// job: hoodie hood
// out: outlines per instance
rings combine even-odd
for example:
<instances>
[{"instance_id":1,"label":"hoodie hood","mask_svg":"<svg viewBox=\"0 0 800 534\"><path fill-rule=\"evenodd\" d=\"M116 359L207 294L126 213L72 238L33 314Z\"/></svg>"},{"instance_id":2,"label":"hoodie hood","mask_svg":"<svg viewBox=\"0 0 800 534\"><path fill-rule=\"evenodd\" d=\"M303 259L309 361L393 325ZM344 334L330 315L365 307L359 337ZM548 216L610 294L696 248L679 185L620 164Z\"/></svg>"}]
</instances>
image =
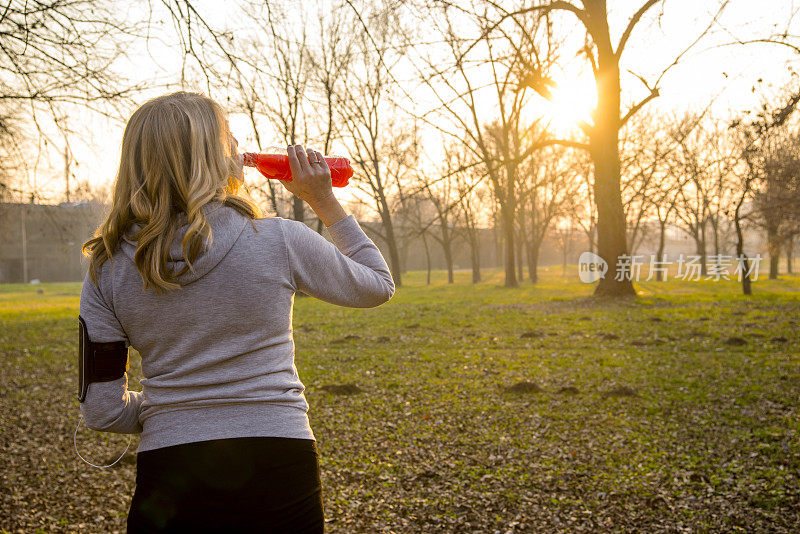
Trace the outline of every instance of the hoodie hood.
<instances>
[{"instance_id":1,"label":"hoodie hood","mask_svg":"<svg viewBox=\"0 0 800 534\"><path fill-rule=\"evenodd\" d=\"M200 252L192 265L194 273L191 269L176 279L180 285L186 285L199 279L212 270L227 254L238 239L246 224L247 218L234 209L218 201L212 201L202 207L212 232L213 242L209 248L208 238L205 243L205 249ZM182 248L182 241L189 226L186 215L182 213L178 216L181 224L175 233L170 248L167 266L174 272L178 272L183 269L186 264ZM142 226L135 223L127 230L120 242L123 253L133 261L138 245L131 237L141 230Z\"/></svg>"}]
</instances>

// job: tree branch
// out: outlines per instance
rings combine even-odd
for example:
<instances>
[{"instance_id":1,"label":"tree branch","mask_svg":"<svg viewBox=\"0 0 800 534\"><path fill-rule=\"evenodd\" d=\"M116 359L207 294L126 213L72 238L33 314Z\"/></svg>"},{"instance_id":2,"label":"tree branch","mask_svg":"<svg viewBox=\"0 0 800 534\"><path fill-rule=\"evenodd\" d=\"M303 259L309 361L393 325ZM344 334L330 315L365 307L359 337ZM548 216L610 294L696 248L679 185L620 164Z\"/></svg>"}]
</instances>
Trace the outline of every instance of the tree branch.
<instances>
[{"instance_id":1,"label":"tree branch","mask_svg":"<svg viewBox=\"0 0 800 534\"><path fill-rule=\"evenodd\" d=\"M642 17L652 6L656 4L659 0L647 0L637 11L630 20L620 39L617 49L614 53L618 61L630 36L634 28L638 23Z\"/></svg>"},{"instance_id":2,"label":"tree branch","mask_svg":"<svg viewBox=\"0 0 800 534\"><path fill-rule=\"evenodd\" d=\"M651 100L659 96L659 89L656 87L652 88L650 94L629 109L629 110L621 120L620 123L620 127L624 126L627 121L644 106Z\"/></svg>"}]
</instances>

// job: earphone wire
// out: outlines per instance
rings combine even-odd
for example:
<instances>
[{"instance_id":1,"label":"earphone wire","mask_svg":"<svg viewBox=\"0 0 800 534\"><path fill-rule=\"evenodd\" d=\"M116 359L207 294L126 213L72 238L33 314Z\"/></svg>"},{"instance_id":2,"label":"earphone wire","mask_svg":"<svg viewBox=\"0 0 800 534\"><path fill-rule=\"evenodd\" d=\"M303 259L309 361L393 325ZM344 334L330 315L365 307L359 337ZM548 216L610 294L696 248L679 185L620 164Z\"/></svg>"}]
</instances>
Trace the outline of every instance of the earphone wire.
<instances>
[{"instance_id":1,"label":"earphone wire","mask_svg":"<svg viewBox=\"0 0 800 534\"><path fill-rule=\"evenodd\" d=\"M77 456L85 463L91 466L96 468L103 469L109 468L119 462L128 450L133 436L129 434L129 439L128 444L126 448L117 460L110 464L105 466L99 466L92 463L86 460L79 452L77 446L77 435L80 425L83 420L82 413L81 415L78 424L76 427L73 439L74 447Z\"/></svg>"}]
</instances>

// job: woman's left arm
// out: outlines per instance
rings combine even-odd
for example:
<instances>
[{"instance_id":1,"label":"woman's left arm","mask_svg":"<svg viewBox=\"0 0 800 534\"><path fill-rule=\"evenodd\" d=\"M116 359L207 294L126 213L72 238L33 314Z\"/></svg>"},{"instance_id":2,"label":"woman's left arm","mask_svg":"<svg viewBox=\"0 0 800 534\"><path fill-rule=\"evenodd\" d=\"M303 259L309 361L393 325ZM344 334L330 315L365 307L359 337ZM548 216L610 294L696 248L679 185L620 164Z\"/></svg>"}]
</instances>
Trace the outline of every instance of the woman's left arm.
<instances>
[{"instance_id":1,"label":"woman's left arm","mask_svg":"<svg viewBox=\"0 0 800 534\"><path fill-rule=\"evenodd\" d=\"M128 390L127 371L121 377L113 381L89 383L85 400L79 406L88 427L94 430L128 434L137 434L143 432L139 419L143 397L142 393ZM129 340L112 309L106 302L100 290L87 274L83 284L80 301L79 313L86 323L88 334L92 342L110 342L122 340L129 346Z\"/></svg>"}]
</instances>

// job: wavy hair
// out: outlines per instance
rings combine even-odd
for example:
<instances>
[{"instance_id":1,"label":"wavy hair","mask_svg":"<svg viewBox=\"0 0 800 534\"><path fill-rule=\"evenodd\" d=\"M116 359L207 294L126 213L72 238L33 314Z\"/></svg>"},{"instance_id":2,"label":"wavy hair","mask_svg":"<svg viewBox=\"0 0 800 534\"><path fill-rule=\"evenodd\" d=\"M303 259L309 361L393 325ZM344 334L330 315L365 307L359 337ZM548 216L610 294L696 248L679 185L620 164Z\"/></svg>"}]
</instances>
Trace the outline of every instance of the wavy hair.
<instances>
[{"instance_id":1,"label":"wavy hair","mask_svg":"<svg viewBox=\"0 0 800 534\"><path fill-rule=\"evenodd\" d=\"M208 202L217 201L231 207L251 220L262 217L261 211L250 196L240 177L226 115L220 106L211 99L198 93L177 92L151 99L134 112L127 124L123 136L120 163L115 182L111 209L106 219L82 247L81 252L90 258L90 278L96 283L100 266L113 255L119 243L133 223L140 225L142 230L128 237L136 241L135 264L142 277L144 290L151 288L160 294L182 287L176 280L190 268L194 273L193 263L202 251L204 241L213 242L212 230L202 209ZM183 215L189 227L182 241L183 252L187 263L180 272L174 274L168 266L169 250Z\"/></svg>"}]
</instances>

